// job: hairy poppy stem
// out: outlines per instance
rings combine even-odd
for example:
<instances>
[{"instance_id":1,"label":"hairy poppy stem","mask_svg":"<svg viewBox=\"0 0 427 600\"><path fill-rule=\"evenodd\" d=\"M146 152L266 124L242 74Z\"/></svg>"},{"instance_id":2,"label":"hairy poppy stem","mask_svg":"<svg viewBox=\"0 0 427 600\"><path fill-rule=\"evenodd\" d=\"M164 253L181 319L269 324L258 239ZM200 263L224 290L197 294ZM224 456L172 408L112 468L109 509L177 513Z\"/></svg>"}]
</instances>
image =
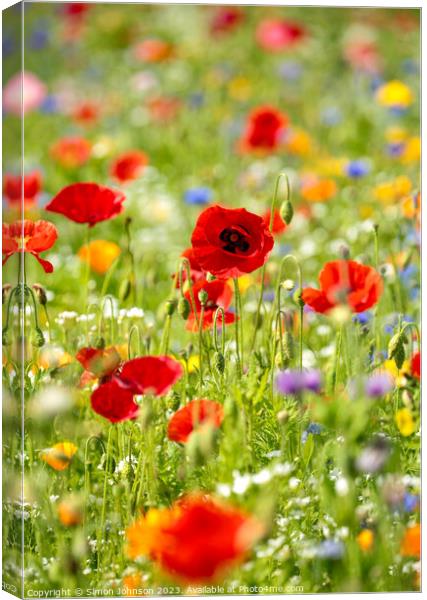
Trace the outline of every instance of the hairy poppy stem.
<instances>
[{"instance_id":1,"label":"hairy poppy stem","mask_svg":"<svg viewBox=\"0 0 427 600\"><path fill-rule=\"evenodd\" d=\"M205 308L205 304L202 302L201 309L200 319L199 326L199 332L198 330L199 336L199 377L200 389L202 389L203 383L203 324Z\"/></svg>"},{"instance_id":2,"label":"hairy poppy stem","mask_svg":"<svg viewBox=\"0 0 427 600\"><path fill-rule=\"evenodd\" d=\"M90 268L90 229L89 225L86 229L86 233L85 235L86 239L85 243L87 248L87 259L85 263L84 274L84 286L86 295L85 300L85 310L86 314L88 313L89 301L89 290Z\"/></svg>"},{"instance_id":3,"label":"hairy poppy stem","mask_svg":"<svg viewBox=\"0 0 427 600\"><path fill-rule=\"evenodd\" d=\"M132 341L133 335L136 331L138 341L137 352L136 356L141 356L141 334L140 330L138 326L134 324L130 329L129 331L128 338L128 358L129 360L133 358L134 358L132 351Z\"/></svg>"},{"instance_id":4,"label":"hairy poppy stem","mask_svg":"<svg viewBox=\"0 0 427 600\"><path fill-rule=\"evenodd\" d=\"M240 377L242 374L242 363L240 343L241 340L239 330L239 315L241 318L240 311L241 310L240 293L238 279L234 278L233 280L235 296L235 332L236 350L236 354L237 368Z\"/></svg>"},{"instance_id":5,"label":"hairy poppy stem","mask_svg":"<svg viewBox=\"0 0 427 600\"><path fill-rule=\"evenodd\" d=\"M254 349L259 326L259 321L265 286L265 278L266 264L264 264L261 271L261 284L254 325L254 331L250 348L252 353ZM282 177L285 177L287 188L287 193L286 200L290 200L290 189L289 180L286 174L281 172L276 179L274 192L270 210L269 232L272 232L274 220L274 217L277 199L280 181Z\"/></svg>"}]
</instances>

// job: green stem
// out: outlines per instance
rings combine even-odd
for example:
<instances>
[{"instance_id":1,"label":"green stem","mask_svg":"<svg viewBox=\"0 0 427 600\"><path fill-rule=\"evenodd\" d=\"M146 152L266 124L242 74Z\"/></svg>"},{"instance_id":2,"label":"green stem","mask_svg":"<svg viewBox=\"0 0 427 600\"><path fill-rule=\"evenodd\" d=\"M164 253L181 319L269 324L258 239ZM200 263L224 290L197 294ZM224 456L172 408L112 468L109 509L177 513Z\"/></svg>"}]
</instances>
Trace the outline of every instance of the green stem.
<instances>
[{"instance_id":1,"label":"green stem","mask_svg":"<svg viewBox=\"0 0 427 600\"><path fill-rule=\"evenodd\" d=\"M134 335L135 331L138 337L138 349L137 356L141 356L141 335L140 330L138 326L134 324L130 329L129 331L128 340L128 359L130 360L133 356L131 350L133 333Z\"/></svg>"},{"instance_id":2,"label":"green stem","mask_svg":"<svg viewBox=\"0 0 427 600\"><path fill-rule=\"evenodd\" d=\"M200 317L199 328L198 333L199 331L199 377L200 389L202 389L203 383L203 324L205 308L205 304L202 304Z\"/></svg>"},{"instance_id":3,"label":"green stem","mask_svg":"<svg viewBox=\"0 0 427 600\"><path fill-rule=\"evenodd\" d=\"M235 331L236 353L236 357L237 369L240 377L242 374L242 363L240 349L240 345L239 324L240 302L240 292L239 288L238 279L234 278L233 280L235 296Z\"/></svg>"}]
</instances>

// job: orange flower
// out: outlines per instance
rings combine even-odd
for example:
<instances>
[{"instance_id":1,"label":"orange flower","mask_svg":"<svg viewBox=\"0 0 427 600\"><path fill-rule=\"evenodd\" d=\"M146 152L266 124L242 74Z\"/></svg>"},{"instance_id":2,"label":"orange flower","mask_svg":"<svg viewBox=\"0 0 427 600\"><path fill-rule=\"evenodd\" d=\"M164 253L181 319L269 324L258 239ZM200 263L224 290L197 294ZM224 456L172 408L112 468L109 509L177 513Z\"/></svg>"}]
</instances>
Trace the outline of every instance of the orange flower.
<instances>
[{"instance_id":1,"label":"orange flower","mask_svg":"<svg viewBox=\"0 0 427 600\"><path fill-rule=\"evenodd\" d=\"M60 502L57 509L59 521L66 527L75 526L81 523L83 519L83 517L80 500L74 497L70 496L70 497Z\"/></svg>"},{"instance_id":2,"label":"orange flower","mask_svg":"<svg viewBox=\"0 0 427 600\"><path fill-rule=\"evenodd\" d=\"M123 577L123 587L124 595L128 597L146 595L146 593L143 593L144 584L140 573L135 572L130 574Z\"/></svg>"},{"instance_id":3,"label":"orange flower","mask_svg":"<svg viewBox=\"0 0 427 600\"><path fill-rule=\"evenodd\" d=\"M54 445L53 447L42 450L39 457L50 466L56 470L61 471L68 468L74 455L77 451L77 447L71 442L62 442Z\"/></svg>"},{"instance_id":4,"label":"orange flower","mask_svg":"<svg viewBox=\"0 0 427 600\"><path fill-rule=\"evenodd\" d=\"M59 140L52 146L50 151L52 158L65 168L70 169L79 167L86 163L90 157L91 151L91 144L86 139L79 137L64 137Z\"/></svg>"},{"instance_id":5,"label":"orange flower","mask_svg":"<svg viewBox=\"0 0 427 600\"><path fill-rule=\"evenodd\" d=\"M113 163L110 170L111 175L117 180L122 183L136 179L140 177L149 161L147 155L141 151L137 150L131 150L120 155Z\"/></svg>"},{"instance_id":6,"label":"orange flower","mask_svg":"<svg viewBox=\"0 0 427 600\"><path fill-rule=\"evenodd\" d=\"M363 529L358 535L356 539L359 546L362 551L367 552L372 548L374 541L374 534L372 530L368 529Z\"/></svg>"},{"instance_id":7,"label":"orange flower","mask_svg":"<svg viewBox=\"0 0 427 600\"><path fill-rule=\"evenodd\" d=\"M152 38L154 39L147 39L136 45L135 50L135 55L137 59L146 62L162 62L173 56L174 52L174 48L173 45L162 40Z\"/></svg>"},{"instance_id":8,"label":"orange flower","mask_svg":"<svg viewBox=\"0 0 427 600\"><path fill-rule=\"evenodd\" d=\"M82 246L78 252L78 257L85 262L89 262L90 268L98 274L104 274L109 270L113 263L120 254L121 252L120 248L116 243L103 240L95 240L86 245Z\"/></svg>"},{"instance_id":9,"label":"orange flower","mask_svg":"<svg viewBox=\"0 0 427 600\"><path fill-rule=\"evenodd\" d=\"M182 443L186 443L193 432L204 425L208 424L216 428L220 427L224 417L223 409L222 405L217 402L209 400L202 399L192 401L175 413L170 420L168 426L168 437L170 440Z\"/></svg>"},{"instance_id":10,"label":"orange flower","mask_svg":"<svg viewBox=\"0 0 427 600\"><path fill-rule=\"evenodd\" d=\"M421 529L419 524L415 524L415 525L408 527L405 531L402 541L401 540L400 553L401 555L407 557L413 557L420 558L421 552Z\"/></svg>"},{"instance_id":11,"label":"orange flower","mask_svg":"<svg viewBox=\"0 0 427 600\"><path fill-rule=\"evenodd\" d=\"M320 179L316 180L312 180L304 183L301 189L301 194L303 198L311 202L324 202L328 200L334 196L337 192L337 187L335 181L328 179Z\"/></svg>"},{"instance_id":12,"label":"orange flower","mask_svg":"<svg viewBox=\"0 0 427 600\"><path fill-rule=\"evenodd\" d=\"M207 582L221 577L226 570L243 561L253 544L262 536L264 528L261 523L241 510L229 505L200 494L193 494L175 502L171 508L151 509L127 530L128 550L129 557L136 558L146 554L171 576L185 582Z\"/></svg>"}]
</instances>

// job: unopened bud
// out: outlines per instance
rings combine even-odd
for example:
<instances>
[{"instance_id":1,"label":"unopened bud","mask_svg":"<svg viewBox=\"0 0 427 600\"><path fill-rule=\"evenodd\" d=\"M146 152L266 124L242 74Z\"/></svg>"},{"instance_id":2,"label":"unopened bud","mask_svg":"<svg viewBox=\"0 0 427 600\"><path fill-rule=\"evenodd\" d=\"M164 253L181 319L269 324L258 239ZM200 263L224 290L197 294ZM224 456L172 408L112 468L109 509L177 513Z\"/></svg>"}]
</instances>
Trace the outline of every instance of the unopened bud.
<instances>
[{"instance_id":1,"label":"unopened bud","mask_svg":"<svg viewBox=\"0 0 427 600\"><path fill-rule=\"evenodd\" d=\"M36 328L34 333L32 342L34 346L38 347L42 347L45 343L45 341L43 333L40 328Z\"/></svg>"},{"instance_id":2,"label":"unopened bud","mask_svg":"<svg viewBox=\"0 0 427 600\"><path fill-rule=\"evenodd\" d=\"M214 357L214 364L216 368L219 373L224 373L225 367L225 359L223 354L219 352L215 352Z\"/></svg>"},{"instance_id":3,"label":"unopened bud","mask_svg":"<svg viewBox=\"0 0 427 600\"><path fill-rule=\"evenodd\" d=\"M185 320L187 320L189 316L191 311L191 307L189 302L187 298L183 297L181 297L178 303L178 312L181 317Z\"/></svg>"},{"instance_id":4,"label":"unopened bud","mask_svg":"<svg viewBox=\"0 0 427 600\"><path fill-rule=\"evenodd\" d=\"M283 410L277 413L277 419L279 423L283 424L287 423L289 419L289 415L288 411L284 410Z\"/></svg>"},{"instance_id":5,"label":"unopened bud","mask_svg":"<svg viewBox=\"0 0 427 600\"><path fill-rule=\"evenodd\" d=\"M290 291L295 287L295 283L294 281L290 279L287 279L282 282L282 286L286 291Z\"/></svg>"},{"instance_id":6,"label":"unopened bud","mask_svg":"<svg viewBox=\"0 0 427 600\"><path fill-rule=\"evenodd\" d=\"M207 292L203 289L201 289L198 294L198 298L202 306L205 306L209 297Z\"/></svg>"},{"instance_id":7,"label":"unopened bud","mask_svg":"<svg viewBox=\"0 0 427 600\"><path fill-rule=\"evenodd\" d=\"M283 202L280 208L280 215L283 221L288 225L291 223L293 216L294 212L292 204L288 199L287 201Z\"/></svg>"},{"instance_id":8,"label":"unopened bud","mask_svg":"<svg viewBox=\"0 0 427 600\"><path fill-rule=\"evenodd\" d=\"M104 337L100 336L95 342L95 346L96 348L101 350L104 349L106 344L105 339Z\"/></svg>"},{"instance_id":9,"label":"unopened bud","mask_svg":"<svg viewBox=\"0 0 427 600\"><path fill-rule=\"evenodd\" d=\"M174 299L170 300L169 299L166 303L166 313L168 316L172 316L175 311L177 305L177 301Z\"/></svg>"}]
</instances>

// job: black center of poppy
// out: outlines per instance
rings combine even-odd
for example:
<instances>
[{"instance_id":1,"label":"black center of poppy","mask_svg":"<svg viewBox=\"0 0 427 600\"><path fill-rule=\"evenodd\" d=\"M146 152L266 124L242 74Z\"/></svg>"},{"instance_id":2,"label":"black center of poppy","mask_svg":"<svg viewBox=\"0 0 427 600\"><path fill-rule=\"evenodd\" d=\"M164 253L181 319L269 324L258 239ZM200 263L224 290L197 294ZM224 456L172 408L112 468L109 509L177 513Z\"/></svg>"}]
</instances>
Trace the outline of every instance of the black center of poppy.
<instances>
[{"instance_id":1,"label":"black center of poppy","mask_svg":"<svg viewBox=\"0 0 427 600\"><path fill-rule=\"evenodd\" d=\"M250 247L250 245L245 235L241 232L233 228L225 228L220 234L221 241L225 242L223 249L228 252L235 254L239 252L244 253L248 251Z\"/></svg>"}]
</instances>

